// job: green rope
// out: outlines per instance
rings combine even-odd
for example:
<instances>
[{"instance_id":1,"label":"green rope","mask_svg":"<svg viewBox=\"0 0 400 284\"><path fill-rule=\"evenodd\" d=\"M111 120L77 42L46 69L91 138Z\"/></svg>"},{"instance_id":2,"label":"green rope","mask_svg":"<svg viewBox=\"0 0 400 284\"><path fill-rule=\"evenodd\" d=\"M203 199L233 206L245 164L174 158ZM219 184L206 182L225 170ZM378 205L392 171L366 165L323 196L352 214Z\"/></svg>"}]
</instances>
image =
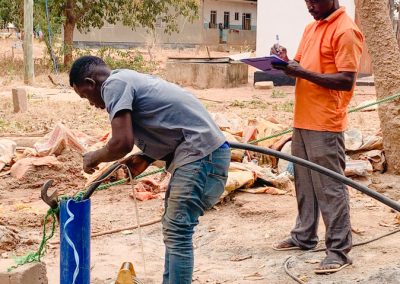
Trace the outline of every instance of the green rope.
<instances>
[{"instance_id":1,"label":"green rope","mask_svg":"<svg viewBox=\"0 0 400 284\"><path fill-rule=\"evenodd\" d=\"M46 251L46 243L54 236L56 220L56 217L59 213L59 207L56 209L49 209L44 219L42 238L39 248L36 252L30 252L24 256L14 258L16 265L15 265L7 269L9 273L14 269L27 263L40 262L41 257L43 257ZM113 186L120 185L126 183L129 179L125 178L120 180L99 186L96 191L104 190L109 188ZM162 167L161 169L139 175L134 178L136 180L159 173L167 171ZM47 237L47 232L46 225L49 217L53 218L52 219L52 224L50 233ZM73 198L75 200L81 200L83 196L86 191L84 190L77 193ZM65 195L59 197L59 201L66 200L70 199L72 198Z\"/></svg>"},{"instance_id":2,"label":"green rope","mask_svg":"<svg viewBox=\"0 0 400 284\"><path fill-rule=\"evenodd\" d=\"M38 249L36 252L30 252L24 256L14 258L16 265L8 268L8 272L10 272L14 269L27 263L40 262L41 257L43 257L46 251L46 244L54 235L56 220L56 215L58 214L59 208L55 209L50 208L47 212L46 216L44 218L44 222L42 236L43 234L42 240ZM53 218L52 219L52 222L50 234L47 237L47 232L46 225L48 221L49 217Z\"/></svg>"},{"instance_id":3,"label":"green rope","mask_svg":"<svg viewBox=\"0 0 400 284\"><path fill-rule=\"evenodd\" d=\"M273 135L262 138L255 140L250 141L247 143L251 144L254 144L267 140L279 137L292 132L294 130L291 128L286 130L285 130L281 132L274 134Z\"/></svg>"},{"instance_id":4,"label":"green rope","mask_svg":"<svg viewBox=\"0 0 400 284\"><path fill-rule=\"evenodd\" d=\"M130 179L127 178L126 178L113 182L101 185L95 190L97 191L101 191L117 185L121 185L125 183ZM151 172L145 173L142 174L135 177L134 180L138 180L145 177L157 174L158 173L164 172L167 170L164 168L162 168ZM77 193L74 198L76 200L81 200L86 191L85 190Z\"/></svg>"},{"instance_id":5,"label":"green rope","mask_svg":"<svg viewBox=\"0 0 400 284\"><path fill-rule=\"evenodd\" d=\"M349 112L350 113L356 112L367 108L372 106L381 104L392 101L398 98L400 98L400 93L398 94L394 94L396 95L389 96L380 100L378 100L376 101L363 106L358 107L350 109Z\"/></svg>"},{"instance_id":6,"label":"green rope","mask_svg":"<svg viewBox=\"0 0 400 284\"><path fill-rule=\"evenodd\" d=\"M379 105L388 102L393 101L398 98L400 98L400 93L393 95L376 101L363 106L358 107L350 109L347 113L353 113L370 107L375 105ZM255 140L250 141L247 143L252 144L253 144L268 140L279 137L292 132L294 130L291 128L281 132L262 138Z\"/></svg>"}]
</instances>

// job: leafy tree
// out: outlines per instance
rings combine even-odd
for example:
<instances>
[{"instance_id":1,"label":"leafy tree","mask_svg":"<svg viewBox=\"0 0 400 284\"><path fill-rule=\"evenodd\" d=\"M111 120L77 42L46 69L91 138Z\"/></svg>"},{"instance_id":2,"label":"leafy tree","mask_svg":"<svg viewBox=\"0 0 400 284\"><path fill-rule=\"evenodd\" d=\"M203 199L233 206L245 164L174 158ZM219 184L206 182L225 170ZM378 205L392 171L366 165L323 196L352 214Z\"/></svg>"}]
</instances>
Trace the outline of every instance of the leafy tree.
<instances>
[{"instance_id":1,"label":"leafy tree","mask_svg":"<svg viewBox=\"0 0 400 284\"><path fill-rule=\"evenodd\" d=\"M5 26L9 23L13 23L16 27L17 29L21 29L23 24L23 4L24 6L23 0L12 0L14 1L6 0L0 0L0 22L2 26Z\"/></svg>"},{"instance_id":2,"label":"leafy tree","mask_svg":"<svg viewBox=\"0 0 400 284\"><path fill-rule=\"evenodd\" d=\"M195 19L198 15L198 9L199 5L198 0L116 0L112 1L108 0L48 0L52 2L51 7L53 16L57 18L63 17L64 43L64 64L68 66L72 60L73 33L76 27L81 32L86 32L93 28L101 28L106 22L112 24L121 23L134 29L137 27L144 27L154 31L156 19L161 19L165 24L165 32L169 33L178 31L177 21L180 16L187 17L191 20Z\"/></svg>"},{"instance_id":3,"label":"leafy tree","mask_svg":"<svg viewBox=\"0 0 400 284\"><path fill-rule=\"evenodd\" d=\"M34 0L34 25L39 26L45 34L46 42L49 49L48 31L45 8L47 2L50 13L49 17L52 35L59 34L62 27L64 34L64 63L67 67L72 61L73 34L76 27L81 32L87 32L94 28L101 28L106 23L114 24L121 23L134 29L138 27L143 27L154 32L156 20L161 20L164 24L164 31L167 33L178 32L178 21L179 17L187 17L191 22L198 16L199 4L199 0L94 0ZM4 23L12 22L20 29L23 25L23 0L0 0L0 20Z\"/></svg>"}]
</instances>

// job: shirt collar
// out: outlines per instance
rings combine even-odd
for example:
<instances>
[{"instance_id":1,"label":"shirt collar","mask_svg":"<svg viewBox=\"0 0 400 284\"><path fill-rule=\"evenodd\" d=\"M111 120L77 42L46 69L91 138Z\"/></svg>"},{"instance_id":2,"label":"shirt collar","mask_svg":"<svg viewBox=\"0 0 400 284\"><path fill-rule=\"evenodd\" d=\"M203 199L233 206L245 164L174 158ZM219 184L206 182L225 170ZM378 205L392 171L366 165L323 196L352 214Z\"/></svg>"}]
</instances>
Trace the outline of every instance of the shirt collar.
<instances>
[{"instance_id":1,"label":"shirt collar","mask_svg":"<svg viewBox=\"0 0 400 284\"><path fill-rule=\"evenodd\" d=\"M320 21L321 22L326 22L330 23L334 21L341 15L344 13L345 13L346 9L344 6L341 6L340 8L326 18Z\"/></svg>"}]
</instances>

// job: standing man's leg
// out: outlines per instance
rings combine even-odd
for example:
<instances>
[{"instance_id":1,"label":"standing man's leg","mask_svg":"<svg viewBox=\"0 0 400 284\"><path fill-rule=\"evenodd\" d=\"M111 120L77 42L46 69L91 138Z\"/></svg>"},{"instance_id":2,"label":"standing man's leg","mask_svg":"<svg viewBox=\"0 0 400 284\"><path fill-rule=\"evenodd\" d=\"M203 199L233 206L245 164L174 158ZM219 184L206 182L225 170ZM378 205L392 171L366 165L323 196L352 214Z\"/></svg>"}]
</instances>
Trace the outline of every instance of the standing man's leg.
<instances>
[{"instance_id":1,"label":"standing man's leg","mask_svg":"<svg viewBox=\"0 0 400 284\"><path fill-rule=\"evenodd\" d=\"M298 214L295 227L291 232L291 236L296 245L304 249L312 249L317 245L318 241L317 231L319 219L319 208L312 181L311 170L305 167L294 165L296 197L298 206ZM303 130L298 129L294 129L292 141L292 155L303 159L308 160L305 142L303 138Z\"/></svg>"},{"instance_id":2,"label":"standing man's leg","mask_svg":"<svg viewBox=\"0 0 400 284\"><path fill-rule=\"evenodd\" d=\"M326 264L340 263L344 264L352 262L346 254L352 249L352 240L350 218L349 198L347 188L344 184L331 178L316 172L311 173L315 191L326 228L326 238L327 256L325 260ZM343 133L311 131L304 131L304 139L308 155L310 161L332 170L343 175L345 167L345 149Z\"/></svg>"},{"instance_id":3,"label":"standing man's leg","mask_svg":"<svg viewBox=\"0 0 400 284\"><path fill-rule=\"evenodd\" d=\"M165 269L163 277L163 284L188 284L192 282L193 266L194 259L193 254L192 236L199 217L204 214L204 211L210 208L216 203L223 192L227 178L230 161L230 148L224 149L220 148L208 156L195 162L183 166L175 170L166 195L166 207L162 222L163 226L164 242L166 247L165 264Z\"/></svg>"},{"instance_id":4,"label":"standing man's leg","mask_svg":"<svg viewBox=\"0 0 400 284\"><path fill-rule=\"evenodd\" d=\"M296 195L298 210L295 227L291 232L291 237L283 241L275 246L274 249L279 250L300 249L312 249L317 245L318 241L317 233L319 217L319 208L312 181L311 170L305 167L294 164L294 171ZM294 128L292 139L292 155L303 159L308 160L305 142L303 138L302 130Z\"/></svg>"}]
</instances>

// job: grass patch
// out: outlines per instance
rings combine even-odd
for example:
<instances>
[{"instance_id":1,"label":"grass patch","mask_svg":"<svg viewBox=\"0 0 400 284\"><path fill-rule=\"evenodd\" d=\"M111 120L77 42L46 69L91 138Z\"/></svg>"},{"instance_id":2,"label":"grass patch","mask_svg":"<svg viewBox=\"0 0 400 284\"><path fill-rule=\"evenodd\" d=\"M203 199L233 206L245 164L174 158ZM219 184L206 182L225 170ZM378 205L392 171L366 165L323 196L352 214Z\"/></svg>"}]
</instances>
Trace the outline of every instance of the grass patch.
<instances>
[{"instance_id":1,"label":"grass patch","mask_svg":"<svg viewBox=\"0 0 400 284\"><path fill-rule=\"evenodd\" d=\"M284 98L288 95L286 93L280 90L273 90L271 97L272 98Z\"/></svg>"},{"instance_id":2,"label":"grass patch","mask_svg":"<svg viewBox=\"0 0 400 284\"><path fill-rule=\"evenodd\" d=\"M233 107L245 108L254 109L258 109L262 108L262 109L267 107L271 104L262 100L258 98L256 98L250 101L240 101L236 100L229 104L231 105L228 106Z\"/></svg>"},{"instance_id":3,"label":"grass patch","mask_svg":"<svg viewBox=\"0 0 400 284\"><path fill-rule=\"evenodd\" d=\"M292 113L294 112L294 101L292 100L289 101L284 103L276 104L273 105L273 111L280 111Z\"/></svg>"}]
</instances>

